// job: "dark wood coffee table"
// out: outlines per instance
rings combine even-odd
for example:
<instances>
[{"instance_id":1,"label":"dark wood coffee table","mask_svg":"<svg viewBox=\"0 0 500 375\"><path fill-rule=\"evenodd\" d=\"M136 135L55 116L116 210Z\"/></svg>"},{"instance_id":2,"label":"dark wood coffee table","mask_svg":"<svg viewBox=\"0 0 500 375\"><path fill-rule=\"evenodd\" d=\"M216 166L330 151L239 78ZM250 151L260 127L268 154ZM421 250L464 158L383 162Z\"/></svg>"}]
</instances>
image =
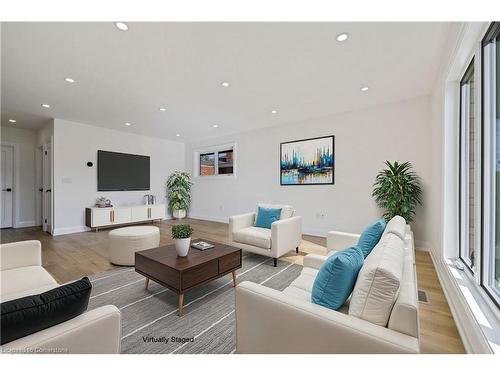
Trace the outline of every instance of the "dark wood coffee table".
<instances>
[{"instance_id":1,"label":"dark wood coffee table","mask_svg":"<svg viewBox=\"0 0 500 375\"><path fill-rule=\"evenodd\" d=\"M216 246L210 250L201 251L190 247L187 257L178 257L174 244L137 252L135 254L135 271L146 277L145 287L147 290L150 279L178 294L179 317L183 315L183 307L184 293L196 287L221 277L232 272L233 280L233 286L236 287L236 276L235 271L242 267L242 250L239 248L206 240L195 239L191 242L205 241Z\"/></svg>"}]
</instances>

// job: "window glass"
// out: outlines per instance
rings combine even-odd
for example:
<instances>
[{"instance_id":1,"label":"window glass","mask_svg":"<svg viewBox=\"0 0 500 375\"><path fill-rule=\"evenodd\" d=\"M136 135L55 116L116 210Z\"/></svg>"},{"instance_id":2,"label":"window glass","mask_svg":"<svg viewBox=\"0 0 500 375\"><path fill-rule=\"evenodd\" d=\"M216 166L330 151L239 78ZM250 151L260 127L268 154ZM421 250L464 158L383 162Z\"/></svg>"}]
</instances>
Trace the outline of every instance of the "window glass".
<instances>
[{"instance_id":1,"label":"window glass","mask_svg":"<svg viewBox=\"0 0 500 375\"><path fill-rule=\"evenodd\" d=\"M223 151L219 151L218 154L218 174L233 174L233 150L227 150Z\"/></svg>"},{"instance_id":2,"label":"window glass","mask_svg":"<svg viewBox=\"0 0 500 375\"><path fill-rule=\"evenodd\" d=\"M495 87L495 95L496 99L494 104L495 122L495 138L496 142L495 159L495 239L494 248L490 250L492 253L490 257L491 261L491 267L490 267L492 274L490 278L492 286L500 295L500 40L497 38L495 45L494 64L494 69L496 78Z\"/></svg>"},{"instance_id":3,"label":"window glass","mask_svg":"<svg viewBox=\"0 0 500 375\"><path fill-rule=\"evenodd\" d=\"M204 176L215 175L215 153L207 153L203 154L200 154L200 170L199 172L200 176Z\"/></svg>"}]
</instances>

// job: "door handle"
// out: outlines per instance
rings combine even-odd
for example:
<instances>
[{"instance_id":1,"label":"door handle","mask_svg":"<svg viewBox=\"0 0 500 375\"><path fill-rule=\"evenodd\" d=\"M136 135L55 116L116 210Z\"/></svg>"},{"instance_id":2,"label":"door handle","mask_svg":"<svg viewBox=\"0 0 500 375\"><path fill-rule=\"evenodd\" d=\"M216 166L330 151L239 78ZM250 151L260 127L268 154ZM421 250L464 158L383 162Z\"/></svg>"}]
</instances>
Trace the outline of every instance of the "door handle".
<instances>
[{"instance_id":1,"label":"door handle","mask_svg":"<svg viewBox=\"0 0 500 375\"><path fill-rule=\"evenodd\" d=\"M10 188L5 188L7 189L2 189L2 191L10 192L13 190Z\"/></svg>"},{"instance_id":2,"label":"door handle","mask_svg":"<svg viewBox=\"0 0 500 375\"><path fill-rule=\"evenodd\" d=\"M43 192L43 188L41 188L40 187L39 192Z\"/></svg>"},{"instance_id":3,"label":"door handle","mask_svg":"<svg viewBox=\"0 0 500 375\"><path fill-rule=\"evenodd\" d=\"M46 191L47 193L51 192L51 189L47 189Z\"/></svg>"}]
</instances>

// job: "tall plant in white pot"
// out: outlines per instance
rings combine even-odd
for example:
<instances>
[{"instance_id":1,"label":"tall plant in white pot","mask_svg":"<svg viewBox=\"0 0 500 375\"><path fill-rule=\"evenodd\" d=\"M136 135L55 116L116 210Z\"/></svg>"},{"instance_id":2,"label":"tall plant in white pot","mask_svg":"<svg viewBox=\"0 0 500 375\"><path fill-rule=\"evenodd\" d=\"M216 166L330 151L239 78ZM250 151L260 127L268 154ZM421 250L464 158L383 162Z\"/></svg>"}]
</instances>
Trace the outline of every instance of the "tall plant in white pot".
<instances>
[{"instance_id":1,"label":"tall plant in white pot","mask_svg":"<svg viewBox=\"0 0 500 375\"><path fill-rule=\"evenodd\" d=\"M169 177L167 181L167 196L169 208L174 218L179 219L186 217L186 212L190 205L191 201L191 185L192 187L191 176L187 172L175 171Z\"/></svg>"}]
</instances>

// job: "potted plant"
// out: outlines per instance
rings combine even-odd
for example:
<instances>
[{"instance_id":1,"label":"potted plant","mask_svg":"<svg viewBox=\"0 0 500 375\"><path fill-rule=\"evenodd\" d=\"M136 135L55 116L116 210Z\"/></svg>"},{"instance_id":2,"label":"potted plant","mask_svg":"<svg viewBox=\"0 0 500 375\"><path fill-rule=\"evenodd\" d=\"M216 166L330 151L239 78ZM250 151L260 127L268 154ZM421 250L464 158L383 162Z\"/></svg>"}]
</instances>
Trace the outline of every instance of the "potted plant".
<instances>
[{"instance_id":1,"label":"potted plant","mask_svg":"<svg viewBox=\"0 0 500 375\"><path fill-rule=\"evenodd\" d=\"M381 171L377 174L372 195L378 205L383 211L383 216L387 221L398 215L403 217L409 223L414 220L416 206L422 204L421 198L422 194L420 178L410 169L414 168L410 162L399 163L396 161L393 163L386 161L385 163L388 168Z\"/></svg>"},{"instance_id":2,"label":"potted plant","mask_svg":"<svg viewBox=\"0 0 500 375\"><path fill-rule=\"evenodd\" d=\"M176 171L170 175L167 181L167 196L169 208L174 218L179 219L186 217L186 211L189 207L191 200L191 188L192 184L190 175L185 172Z\"/></svg>"},{"instance_id":3,"label":"potted plant","mask_svg":"<svg viewBox=\"0 0 500 375\"><path fill-rule=\"evenodd\" d=\"M172 237L174 240L175 246L178 256L183 257L187 256L190 245L191 237L193 230L189 225L174 225L172 228Z\"/></svg>"}]
</instances>

